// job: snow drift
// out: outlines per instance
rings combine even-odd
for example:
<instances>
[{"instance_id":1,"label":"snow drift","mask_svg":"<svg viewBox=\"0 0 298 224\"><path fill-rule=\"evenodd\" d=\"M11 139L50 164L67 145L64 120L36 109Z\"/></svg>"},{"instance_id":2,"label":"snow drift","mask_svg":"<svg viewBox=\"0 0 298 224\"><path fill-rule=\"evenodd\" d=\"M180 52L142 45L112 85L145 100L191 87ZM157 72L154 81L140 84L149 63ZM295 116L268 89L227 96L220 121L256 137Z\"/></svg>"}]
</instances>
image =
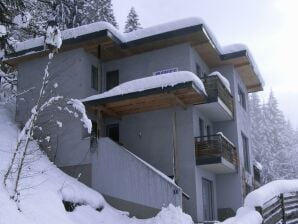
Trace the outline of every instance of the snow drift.
<instances>
[{"instance_id":1,"label":"snow drift","mask_svg":"<svg viewBox=\"0 0 298 224\"><path fill-rule=\"evenodd\" d=\"M0 184L0 224L32 224L36 223L51 224L55 223L72 224L77 224L81 223L88 224L98 223L107 224L115 223L120 224L188 224L193 223L190 216L183 213L181 208L177 208L171 205L164 209L154 218L143 220L128 217L127 213L115 209L109 205L99 193L89 188L75 179L65 174L52 163L48 159L39 149L38 145L34 142L30 142L30 162L25 170L21 183L22 190L21 190L19 206L22 212L19 211L15 202L9 198L9 194L3 183L3 173L7 168L11 159L12 153L18 138L19 131L17 127L14 123L10 112L6 109L4 105L0 104L0 180L2 184ZM71 202L78 205L73 212L67 212L63 204L63 200Z\"/></svg>"}]
</instances>

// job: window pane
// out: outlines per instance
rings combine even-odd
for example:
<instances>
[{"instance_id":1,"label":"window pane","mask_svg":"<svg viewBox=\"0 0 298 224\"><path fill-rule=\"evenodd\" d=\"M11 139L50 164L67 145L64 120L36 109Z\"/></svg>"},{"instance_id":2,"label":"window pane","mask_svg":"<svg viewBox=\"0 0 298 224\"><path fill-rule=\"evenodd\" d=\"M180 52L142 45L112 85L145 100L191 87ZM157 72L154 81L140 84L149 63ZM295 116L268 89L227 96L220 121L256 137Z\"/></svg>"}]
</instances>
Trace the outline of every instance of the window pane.
<instances>
[{"instance_id":1,"label":"window pane","mask_svg":"<svg viewBox=\"0 0 298 224\"><path fill-rule=\"evenodd\" d=\"M244 164L245 170L250 173L250 164L249 149L248 141L247 137L242 134L242 140L243 148Z\"/></svg>"},{"instance_id":2,"label":"window pane","mask_svg":"<svg viewBox=\"0 0 298 224\"><path fill-rule=\"evenodd\" d=\"M92 66L92 69L91 74L92 72L91 76L92 74L91 81L91 85L93 89L98 90L98 68L94 66Z\"/></svg>"},{"instance_id":3,"label":"window pane","mask_svg":"<svg viewBox=\"0 0 298 224\"><path fill-rule=\"evenodd\" d=\"M117 70L115 71L107 72L106 75L106 90L108 90L118 85L119 85L119 71Z\"/></svg>"},{"instance_id":4,"label":"window pane","mask_svg":"<svg viewBox=\"0 0 298 224\"><path fill-rule=\"evenodd\" d=\"M239 88L238 89L238 100L241 106L245 109L246 109L246 101L244 92Z\"/></svg>"}]
</instances>

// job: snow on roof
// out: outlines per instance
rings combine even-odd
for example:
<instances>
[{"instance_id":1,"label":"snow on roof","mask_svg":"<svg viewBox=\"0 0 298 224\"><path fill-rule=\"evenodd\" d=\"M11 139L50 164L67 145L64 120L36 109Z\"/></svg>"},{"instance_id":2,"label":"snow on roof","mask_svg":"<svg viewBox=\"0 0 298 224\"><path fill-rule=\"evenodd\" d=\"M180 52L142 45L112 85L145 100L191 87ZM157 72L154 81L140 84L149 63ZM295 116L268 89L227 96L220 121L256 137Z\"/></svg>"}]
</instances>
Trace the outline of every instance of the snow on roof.
<instances>
[{"instance_id":1,"label":"snow on roof","mask_svg":"<svg viewBox=\"0 0 298 224\"><path fill-rule=\"evenodd\" d=\"M226 87L230 94L231 94L230 82L219 72L217 71L215 71L208 75L209 76L217 76L222 82L225 87Z\"/></svg>"},{"instance_id":2,"label":"snow on roof","mask_svg":"<svg viewBox=\"0 0 298 224\"><path fill-rule=\"evenodd\" d=\"M166 32L173 31L179 29L193 26L203 24L203 20L199 18L188 18L184 19L159 25L146 28L135 31L128 33L123 33L116 29L114 26L107 22L97 22L69 29L62 31L62 39L65 40L79 37L80 36L88 34L105 30L109 31L123 43L125 43L139 39L159 34ZM15 46L15 51L17 52L36 47L43 46L44 44L44 37L38 37L36 38L27 40L23 42L17 43Z\"/></svg>"},{"instance_id":3,"label":"snow on roof","mask_svg":"<svg viewBox=\"0 0 298 224\"><path fill-rule=\"evenodd\" d=\"M81 100L83 102L91 101L110 97L123 95L126 94L145 91L145 90L157 88L164 88L170 86L174 86L178 84L189 82L193 82L196 87L200 89L207 96L204 85L200 79L196 75L191 72L185 71L178 71L180 72L175 72L159 75L153 76L137 79L123 83L103 93L91 96Z\"/></svg>"},{"instance_id":4,"label":"snow on roof","mask_svg":"<svg viewBox=\"0 0 298 224\"><path fill-rule=\"evenodd\" d=\"M254 71L262 84L264 83L259 71L258 67L253 58L249 50L245 45L241 44L236 44L222 47L217 40L215 36L209 28L202 19L195 17L191 18L187 18L150 27L141 29L128 33L123 33L115 28L114 26L109 23L105 22L97 22L69 29L62 31L62 39L65 40L79 37L80 36L97 32L107 30L119 40L123 43L127 43L133 41L148 37L164 33L198 25L203 25L203 31L209 40L213 47L217 50L220 55L224 55L241 51L246 51L246 55L249 59L252 65ZM15 44L15 52L18 52L38 47L44 46L44 37L38 37L26 41Z\"/></svg>"}]
</instances>

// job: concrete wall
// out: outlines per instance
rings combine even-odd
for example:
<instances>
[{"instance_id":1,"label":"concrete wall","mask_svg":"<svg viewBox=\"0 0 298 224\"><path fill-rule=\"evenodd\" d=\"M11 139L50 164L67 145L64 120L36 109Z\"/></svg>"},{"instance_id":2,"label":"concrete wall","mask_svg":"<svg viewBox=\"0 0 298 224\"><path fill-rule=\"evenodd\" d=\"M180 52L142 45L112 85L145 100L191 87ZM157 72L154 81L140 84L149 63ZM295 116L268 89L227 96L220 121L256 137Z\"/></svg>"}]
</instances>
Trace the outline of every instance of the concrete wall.
<instances>
[{"instance_id":1,"label":"concrete wall","mask_svg":"<svg viewBox=\"0 0 298 224\"><path fill-rule=\"evenodd\" d=\"M166 176L137 157L121 146L112 141L108 138L103 138L99 140L98 151L93 154L92 161L92 187L102 193L110 197L121 199L123 201L130 202L141 205L139 206L151 207L152 209L157 211L163 207L169 205L170 203L176 206L182 206L182 190L178 187ZM138 216L146 216L146 209ZM134 209L130 212L134 213Z\"/></svg>"},{"instance_id":2,"label":"concrete wall","mask_svg":"<svg viewBox=\"0 0 298 224\"><path fill-rule=\"evenodd\" d=\"M119 121L120 133L120 142L132 152L169 176L174 176L174 151L176 151L176 162L175 162L177 182L186 194L190 195L191 199L189 200L183 200L183 206L185 211L197 219L196 185L195 160L193 125L192 107L189 107L185 110L179 107L176 108L166 109L141 113L123 117L121 121ZM175 142L176 147L174 147L174 140Z\"/></svg>"},{"instance_id":3,"label":"concrete wall","mask_svg":"<svg viewBox=\"0 0 298 224\"><path fill-rule=\"evenodd\" d=\"M250 122L248 113L241 106L238 101L238 87L240 87L244 92L247 100L248 99L246 87L244 85L239 75L233 67L234 66L230 65L214 69L221 72L230 82L232 94L234 98L234 119L231 121L221 122L217 122L213 124L214 132L223 132L236 146L240 161L240 165L236 174L231 174L217 175L217 200L219 208L232 208L235 212L238 207L242 206L243 200L242 181L243 175L243 150L241 136L242 131L250 140Z\"/></svg>"},{"instance_id":4,"label":"concrete wall","mask_svg":"<svg viewBox=\"0 0 298 224\"><path fill-rule=\"evenodd\" d=\"M61 102L41 113L38 122L43 127L43 132L35 131L35 136L41 138L48 136L52 137L49 143L45 141L41 144L43 149L47 151L51 159L55 161L58 166L67 166L90 162L90 156L88 152L89 148L89 143L82 141L84 131L79 120L74 118L66 112L65 107L70 107ZM41 100L44 101L53 96L61 95L65 98L83 98L92 94L96 94L98 92L91 88L91 65L96 65L100 62L94 57L87 54L81 49L77 49L69 51L56 55L49 65L50 80L46 89L46 96ZM45 68L48 62L48 57L38 59L22 63L18 67L19 74L18 81L19 85L18 87L20 92L34 87L35 89L27 93L17 97L17 106L16 121L24 124L30 114L31 109L36 103L38 97ZM56 122L57 120L63 123L63 127L59 128ZM58 84L58 88L53 87L56 82ZM57 106L61 106L62 110L58 110Z\"/></svg>"},{"instance_id":5,"label":"concrete wall","mask_svg":"<svg viewBox=\"0 0 298 224\"><path fill-rule=\"evenodd\" d=\"M159 71L165 69L174 68L178 68L180 72L184 70L189 71L191 70L190 63L190 53L191 47L187 44L179 45L157 50L140 54L125 58L104 63L103 66L103 89L105 89L106 80L105 75L106 72L115 70L119 70L119 82L122 83L128 81L153 75L153 72Z\"/></svg>"},{"instance_id":6,"label":"concrete wall","mask_svg":"<svg viewBox=\"0 0 298 224\"><path fill-rule=\"evenodd\" d=\"M249 120L247 114L236 101L239 85L245 92L246 90L239 76L231 65L215 69L220 71L230 82L235 102L235 120L224 122L212 122L207 119L191 106L184 110L180 107L154 111L123 117L121 121L105 118L104 123L119 123L120 131L120 142L134 153L169 176L176 175L178 185L190 196L190 200L183 199L184 210L192 216L195 222L203 219L202 198L202 178L212 180L214 184L214 193L217 199L214 204L219 208L231 207L235 209L241 205L242 201L241 176L242 168L239 169L239 173L224 175L216 175L205 171L196 166L194 137L199 136L199 117L203 118L206 124L210 125L211 133L222 132L237 146L242 164L243 160L241 131L250 139ZM91 86L91 65L97 66L102 73L99 83L101 90L106 90L106 72L115 70L119 70L119 83L143 77L150 76L156 71L171 68L196 72L196 64L200 65L202 73L210 73L209 68L189 44L183 44L166 48L108 62L102 63L95 57L79 49L66 52L57 55L48 68L52 77L49 86L51 86L50 94L57 94L73 98L83 98L97 93ZM63 122L63 128L57 131L57 127L47 127L46 130L52 135L50 145L53 149L54 160L60 166L73 166L79 164L92 164L92 186L101 190L113 201L117 197L122 197L122 205L126 204L129 198L125 198L121 193L120 183L115 185L115 180L107 179L110 186L100 186L98 175L100 164L96 161L102 159L96 154L90 154L90 139L84 139L84 131L79 121L70 120L68 116L64 115L58 119ZM26 120L35 101L45 66L47 62L47 57L23 63L19 66L19 90L21 91L36 86L35 90L17 98L17 111L16 120L22 123ZM149 203L152 208L159 207L141 196L141 201L133 201L139 204L142 200L143 204ZM125 193L133 198L134 191L127 188ZM174 148L176 148L176 173L174 171ZM53 111L44 114L44 119L49 118ZM59 85L58 89L53 88L53 84L57 82ZM110 164L115 166L110 173L114 175L116 164ZM111 156L107 151L106 156ZM174 133L174 126L177 134Z\"/></svg>"}]
</instances>

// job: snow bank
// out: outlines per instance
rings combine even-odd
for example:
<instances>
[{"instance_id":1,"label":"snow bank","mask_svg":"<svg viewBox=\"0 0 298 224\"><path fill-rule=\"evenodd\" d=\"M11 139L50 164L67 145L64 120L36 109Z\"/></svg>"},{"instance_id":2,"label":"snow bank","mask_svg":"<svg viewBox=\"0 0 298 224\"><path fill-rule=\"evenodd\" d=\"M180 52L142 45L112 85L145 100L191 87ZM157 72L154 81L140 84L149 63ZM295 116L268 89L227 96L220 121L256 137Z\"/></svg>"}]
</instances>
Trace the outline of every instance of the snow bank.
<instances>
[{"instance_id":1,"label":"snow bank","mask_svg":"<svg viewBox=\"0 0 298 224\"><path fill-rule=\"evenodd\" d=\"M160 88L158 87L164 88L170 86L174 86L178 84L189 82L193 82L196 86L198 88L207 96L204 85L200 79L196 75L191 72L183 71L168 73L163 75L151 76L143 78L137 79L123 83L115 87L110 90L103 93L91 96L81 100L83 102L91 101L109 97L117 96L137 92L141 92L149 89Z\"/></svg>"},{"instance_id":2,"label":"snow bank","mask_svg":"<svg viewBox=\"0 0 298 224\"><path fill-rule=\"evenodd\" d=\"M225 87L226 87L230 94L232 94L231 91L230 84L228 80L219 72L217 71L215 71L208 75L209 76L217 76L222 82Z\"/></svg>"},{"instance_id":3,"label":"snow bank","mask_svg":"<svg viewBox=\"0 0 298 224\"><path fill-rule=\"evenodd\" d=\"M261 224L262 222L262 217L258 212L251 208L246 208L242 207L237 210L236 216L228 219L221 223L224 224Z\"/></svg>"},{"instance_id":4,"label":"snow bank","mask_svg":"<svg viewBox=\"0 0 298 224\"><path fill-rule=\"evenodd\" d=\"M37 224L41 223L46 224L60 223L67 224L110 224L112 223L123 224L192 224L191 218L182 212L181 208L176 208L171 205L167 208L165 208L155 217L150 219L142 220L134 218L129 218L127 213L115 209L108 205L102 196L97 192L89 188L75 179L65 174L52 163L48 159L39 149L38 145L32 141L29 146L30 155L26 164L30 164L24 170L24 175L20 183L21 188L20 195L20 208L23 212L19 212L15 202L10 199L7 191L1 183L0 186L0 224ZM13 121L13 115L0 103L0 182L3 182L4 169L6 170L11 160L12 150L15 148L18 137L19 131ZM80 204L73 212L66 212L62 200ZM104 208L99 212L94 208Z\"/></svg>"},{"instance_id":5,"label":"snow bank","mask_svg":"<svg viewBox=\"0 0 298 224\"><path fill-rule=\"evenodd\" d=\"M239 208L235 217L230 218L221 223L224 224L262 224L262 218L260 214L254 208L258 206L262 206L273 198L283 193L289 193L298 191L298 180L277 180L269 183L253 191L247 195L244 201L244 207Z\"/></svg>"},{"instance_id":6,"label":"snow bank","mask_svg":"<svg viewBox=\"0 0 298 224\"><path fill-rule=\"evenodd\" d=\"M248 194L244 202L244 206L248 207L252 207L261 206L269 200L275 196L277 196L283 193L297 192L298 190L298 180L277 180L271 182L267 184Z\"/></svg>"}]
</instances>

